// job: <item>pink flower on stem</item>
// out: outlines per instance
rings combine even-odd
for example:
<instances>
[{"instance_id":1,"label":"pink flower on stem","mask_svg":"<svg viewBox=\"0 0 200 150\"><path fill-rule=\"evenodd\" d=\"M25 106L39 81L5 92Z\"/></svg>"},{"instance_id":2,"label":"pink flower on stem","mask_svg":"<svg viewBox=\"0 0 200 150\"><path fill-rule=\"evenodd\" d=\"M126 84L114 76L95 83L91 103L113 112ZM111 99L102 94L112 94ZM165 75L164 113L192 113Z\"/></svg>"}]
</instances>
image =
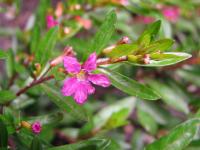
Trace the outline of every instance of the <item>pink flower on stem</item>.
<instances>
[{"instance_id":1,"label":"pink flower on stem","mask_svg":"<svg viewBox=\"0 0 200 150\"><path fill-rule=\"evenodd\" d=\"M62 88L61 91L64 96L73 96L73 97L78 104L82 104L86 102L88 95L92 94L95 92L95 88L93 87L91 83L104 87L108 87L110 85L110 81L108 77L106 75L102 74L96 74L90 73L97 68L97 62L96 64L97 57L96 53L92 53L86 61L86 62L81 65L77 60L75 57L72 57L68 56L64 57L64 66L66 70L70 74L72 74L72 77L70 77L65 80Z\"/></svg>"},{"instance_id":2,"label":"pink flower on stem","mask_svg":"<svg viewBox=\"0 0 200 150\"><path fill-rule=\"evenodd\" d=\"M41 132L42 128L42 127L40 123L41 122L36 121L38 122L34 122L31 126L32 132L36 134L39 134Z\"/></svg>"},{"instance_id":3,"label":"pink flower on stem","mask_svg":"<svg viewBox=\"0 0 200 150\"><path fill-rule=\"evenodd\" d=\"M58 25L58 21L54 20L53 16L49 15L46 17L47 27L49 29L57 25Z\"/></svg>"},{"instance_id":4,"label":"pink flower on stem","mask_svg":"<svg viewBox=\"0 0 200 150\"><path fill-rule=\"evenodd\" d=\"M180 14L180 9L178 7L172 6L170 7L165 7L162 9L162 13L166 19L170 21L171 22L177 22L179 18Z\"/></svg>"}]
</instances>

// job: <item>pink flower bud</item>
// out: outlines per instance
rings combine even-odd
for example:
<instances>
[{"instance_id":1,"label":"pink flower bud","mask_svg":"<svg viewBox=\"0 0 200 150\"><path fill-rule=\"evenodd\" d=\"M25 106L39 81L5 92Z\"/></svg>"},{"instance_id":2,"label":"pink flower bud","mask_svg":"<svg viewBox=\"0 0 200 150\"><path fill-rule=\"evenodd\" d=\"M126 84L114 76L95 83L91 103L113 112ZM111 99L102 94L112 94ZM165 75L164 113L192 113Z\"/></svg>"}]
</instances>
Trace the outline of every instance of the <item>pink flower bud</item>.
<instances>
[{"instance_id":1,"label":"pink flower bud","mask_svg":"<svg viewBox=\"0 0 200 150\"><path fill-rule=\"evenodd\" d=\"M41 132L42 128L41 123L37 121L38 122L34 122L31 126L32 132L36 134L39 134Z\"/></svg>"},{"instance_id":2,"label":"pink flower bud","mask_svg":"<svg viewBox=\"0 0 200 150\"><path fill-rule=\"evenodd\" d=\"M145 54L143 60L144 60L144 64L149 64L150 62L150 55L149 54Z\"/></svg>"}]
</instances>

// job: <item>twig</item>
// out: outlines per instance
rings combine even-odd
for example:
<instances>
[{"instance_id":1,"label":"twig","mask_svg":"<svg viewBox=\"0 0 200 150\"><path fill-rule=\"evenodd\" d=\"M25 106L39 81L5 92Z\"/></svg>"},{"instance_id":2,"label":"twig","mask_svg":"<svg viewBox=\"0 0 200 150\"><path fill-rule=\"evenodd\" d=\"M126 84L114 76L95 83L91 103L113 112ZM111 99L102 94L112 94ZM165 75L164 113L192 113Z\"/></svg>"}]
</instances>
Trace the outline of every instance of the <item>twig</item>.
<instances>
[{"instance_id":1,"label":"twig","mask_svg":"<svg viewBox=\"0 0 200 150\"><path fill-rule=\"evenodd\" d=\"M125 56L122 57L114 59L109 58L103 59L98 59L97 62L98 67L100 65L104 65L116 63L124 61L128 60L127 59L127 57Z\"/></svg>"},{"instance_id":2,"label":"twig","mask_svg":"<svg viewBox=\"0 0 200 150\"><path fill-rule=\"evenodd\" d=\"M44 82L50 80L54 78L54 76L52 75L50 76L44 77L37 80L35 80L27 86L26 86L18 91L16 94L16 96L19 96L24 93L29 89L32 88L32 87Z\"/></svg>"}]
</instances>

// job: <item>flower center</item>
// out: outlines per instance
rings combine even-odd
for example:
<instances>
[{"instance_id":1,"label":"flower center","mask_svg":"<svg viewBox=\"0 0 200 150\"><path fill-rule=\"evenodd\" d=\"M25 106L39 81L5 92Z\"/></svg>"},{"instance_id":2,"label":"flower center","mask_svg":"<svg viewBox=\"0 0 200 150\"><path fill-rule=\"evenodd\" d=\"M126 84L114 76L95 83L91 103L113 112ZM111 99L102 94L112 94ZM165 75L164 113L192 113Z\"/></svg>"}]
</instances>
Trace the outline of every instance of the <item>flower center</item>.
<instances>
[{"instance_id":1,"label":"flower center","mask_svg":"<svg viewBox=\"0 0 200 150\"><path fill-rule=\"evenodd\" d=\"M80 81L82 81L86 79L86 75L85 71L81 70L76 76Z\"/></svg>"}]
</instances>

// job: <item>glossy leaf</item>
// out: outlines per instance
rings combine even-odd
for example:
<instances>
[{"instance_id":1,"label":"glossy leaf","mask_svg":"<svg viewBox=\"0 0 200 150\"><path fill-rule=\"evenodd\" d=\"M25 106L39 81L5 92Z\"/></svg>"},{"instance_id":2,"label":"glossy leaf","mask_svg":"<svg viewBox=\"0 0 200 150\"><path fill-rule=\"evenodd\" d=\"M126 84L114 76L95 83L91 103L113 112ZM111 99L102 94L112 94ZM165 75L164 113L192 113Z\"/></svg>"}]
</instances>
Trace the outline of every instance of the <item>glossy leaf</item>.
<instances>
[{"instance_id":1,"label":"glossy leaf","mask_svg":"<svg viewBox=\"0 0 200 150\"><path fill-rule=\"evenodd\" d=\"M200 120L196 118L195 119L191 119L179 125L175 128L167 135L162 137L151 144L147 146L145 150L172 150L170 149L177 150L181 150L184 148L191 142L195 135L198 130L199 127L198 126L200 122Z\"/></svg>"},{"instance_id":2,"label":"glossy leaf","mask_svg":"<svg viewBox=\"0 0 200 150\"><path fill-rule=\"evenodd\" d=\"M166 53L158 54L154 54L150 55L150 57L151 59L149 64L145 64L137 63L134 61L135 62L130 62L130 61L127 63L138 66L153 67L159 67L172 65L178 63L187 59L191 57L191 55L186 53L176 52L164 52Z\"/></svg>"},{"instance_id":3,"label":"glossy leaf","mask_svg":"<svg viewBox=\"0 0 200 150\"><path fill-rule=\"evenodd\" d=\"M121 149L117 143L111 139L107 138L95 138L91 139L79 142L74 144L70 144L62 146L60 146L47 149L50 150L69 150L67 149L72 150L96 150L94 149L99 150L121 150Z\"/></svg>"},{"instance_id":4,"label":"glossy leaf","mask_svg":"<svg viewBox=\"0 0 200 150\"><path fill-rule=\"evenodd\" d=\"M102 53L101 52L105 47L108 43L115 29L116 17L115 11L112 11L108 13L104 21L103 22L103 23L96 34L92 43L90 50L93 51L94 51L98 54Z\"/></svg>"},{"instance_id":5,"label":"glossy leaf","mask_svg":"<svg viewBox=\"0 0 200 150\"><path fill-rule=\"evenodd\" d=\"M151 100L156 100L160 98L160 97L156 92L142 84L139 83L119 73L106 69L100 69L101 72L107 75L110 79L112 83L112 85L126 93L130 95L138 97L142 99Z\"/></svg>"},{"instance_id":6,"label":"glossy leaf","mask_svg":"<svg viewBox=\"0 0 200 150\"><path fill-rule=\"evenodd\" d=\"M111 116L107 121L104 126L103 129L106 129L111 130L111 129L119 127L127 124L129 122L126 120L129 114L129 110L125 108L117 112L114 112Z\"/></svg>"},{"instance_id":7,"label":"glossy leaf","mask_svg":"<svg viewBox=\"0 0 200 150\"><path fill-rule=\"evenodd\" d=\"M43 65L51 58L52 51L56 43L58 34L58 29L59 29L56 25L56 27L51 28L44 36L39 43L37 51L35 53L36 61L37 61Z\"/></svg>"},{"instance_id":8,"label":"glossy leaf","mask_svg":"<svg viewBox=\"0 0 200 150\"><path fill-rule=\"evenodd\" d=\"M52 87L45 84L42 84L41 86L44 91L48 96L53 103L54 103L60 108L65 111L69 113L73 116L79 119L79 120L86 121L88 120L88 116L87 116L85 111L83 107L75 103L75 101L70 97L65 97L61 96L60 91L59 93L59 89L55 89L51 88Z\"/></svg>"},{"instance_id":9,"label":"glossy leaf","mask_svg":"<svg viewBox=\"0 0 200 150\"><path fill-rule=\"evenodd\" d=\"M139 123L149 132L152 134L156 134L158 127L158 126L153 116L150 115L150 114L139 108L137 112L137 115Z\"/></svg>"},{"instance_id":10,"label":"glossy leaf","mask_svg":"<svg viewBox=\"0 0 200 150\"><path fill-rule=\"evenodd\" d=\"M151 80L150 82L149 80L149 85L160 94L163 101L172 107L176 108L178 110L183 112L187 114L188 112L189 114L189 109L186 101L187 99L186 97L179 93L179 92L176 86L172 84L171 86L167 85L163 83L159 83L161 82Z\"/></svg>"},{"instance_id":11,"label":"glossy leaf","mask_svg":"<svg viewBox=\"0 0 200 150\"><path fill-rule=\"evenodd\" d=\"M94 127L97 129L104 127L105 128L114 128L119 126L117 125L121 125L125 123L126 123L126 119L132 111L134 108L136 103L136 99L133 97L127 97L113 104L106 107L105 107L94 116ZM113 123L116 121L117 124Z\"/></svg>"},{"instance_id":12,"label":"glossy leaf","mask_svg":"<svg viewBox=\"0 0 200 150\"><path fill-rule=\"evenodd\" d=\"M6 126L2 120L0 118L0 149L5 150L7 149L8 139L8 132L6 128Z\"/></svg>"},{"instance_id":13,"label":"glossy leaf","mask_svg":"<svg viewBox=\"0 0 200 150\"><path fill-rule=\"evenodd\" d=\"M12 100L17 96L11 91L3 90L1 91L0 92L0 104L3 104Z\"/></svg>"}]
</instances>

